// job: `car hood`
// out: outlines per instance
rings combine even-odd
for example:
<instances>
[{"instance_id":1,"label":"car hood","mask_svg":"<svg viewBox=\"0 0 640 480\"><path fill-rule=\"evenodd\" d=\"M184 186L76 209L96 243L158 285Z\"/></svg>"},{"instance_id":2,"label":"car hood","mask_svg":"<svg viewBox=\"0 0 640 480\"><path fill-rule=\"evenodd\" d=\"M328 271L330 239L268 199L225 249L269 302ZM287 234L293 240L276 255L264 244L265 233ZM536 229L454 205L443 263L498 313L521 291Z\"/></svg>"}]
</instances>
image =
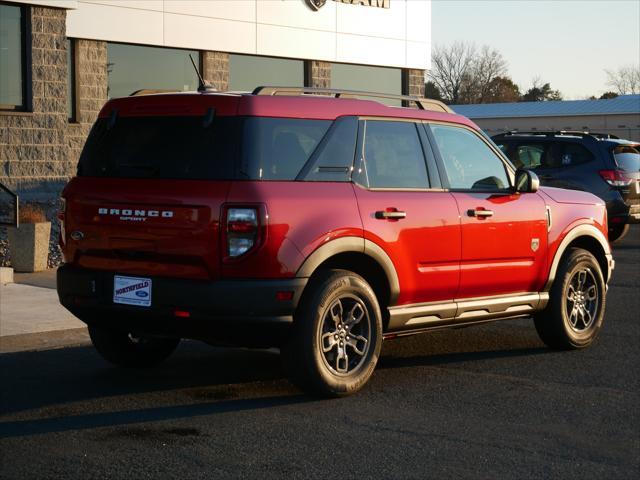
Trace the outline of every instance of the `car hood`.
<instances>
[{"instance_id":1,"label":"car hood","mask_svg":"<svg viewBox=\"0 0 640 480\"><path fill-rule=\"evenodd\" d=\"M540 190L556 202L560 203L573 204L603 205L604 201L598 197L590 193L582 191L573 190L550 187L540 187Z\"/></svg>"}]
</instances>

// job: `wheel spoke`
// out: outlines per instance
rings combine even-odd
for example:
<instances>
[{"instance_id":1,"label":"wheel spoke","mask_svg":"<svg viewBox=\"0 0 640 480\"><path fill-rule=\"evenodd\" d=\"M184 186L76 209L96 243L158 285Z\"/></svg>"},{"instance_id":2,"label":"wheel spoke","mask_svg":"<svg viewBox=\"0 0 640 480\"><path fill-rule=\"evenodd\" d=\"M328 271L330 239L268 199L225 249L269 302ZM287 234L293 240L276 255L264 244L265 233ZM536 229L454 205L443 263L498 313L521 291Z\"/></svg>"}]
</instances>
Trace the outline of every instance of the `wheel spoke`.
<instances>
[{"instance_id":1,"label":"wheel spoke","mask_svg":"<svg viewBox=\"0 0 640 480\"><path fill-rule=\"evenodd\" d=\"M330 308L330 313L331 317L335 324L337 326L342 323L343 309L342 304L340 299L337 299L332 305Z\"/></svg>"},{"instance_id":2,"label":"wheel spoke","mask_svg":"<svg viewBox=\"0 0 640 480\"><path fill-rule=\"evenodd\" d=\"M348 315L348 317L345 323L347 326L351 327L359 323L365 315L365 311L359 303L356 303L351 309Z\"/></svg>"},{"instance_id":3,"label":"wheel spoke","mask_svg":"<svg viewBox=\"0 0 640 480\"><path fill-rule=\"evenodd\" d=\"M574 285L570 285L568 286L567 295L567 299L572 302L575 302L575 298L576 292L574 287L572 286Z\"/></svg>"},{"instance_id":4,"label":"wheel spoke","mask_svg":"<svg viewBox=\"0 0 640 480\"><path fill-rule=\"evenodd\" d=\"M356 336L349 336L347 339L346 344L352 348L357 355L363 356L366 350L366 347L369 341L364 337L360 335ZM359 345L363 345L360 349Z\"/></svg>"},{"instance_id":5,"label":"wheel spoke","mask_svg":"<svg viewBox=\"0 0 640 480\"><path fill-rule=\"evenodd\" d=\"M587 276L587 270L583 270L579 272L578 271L577 278L578 286L578 290L584 290L584 286L586 282Z\"/></svg>"},{"instance_id":6,"label":"wheel spoke","mask_svg":"<svg viewBox=\"0 0 640 480\"><path fill-rule=\"evenodd\" d=\"M587 308L583 307L582 306L581 311L582 322L585 328L590 325L592 318L591 314Z\"/></svg>"},{"instance_id":7,"label":"wheel spoke","mask_svg":"<svg viewBox=\"0 0 640 480\"><path fill-rule=\"evenodd\" d=\"M590 301L594 301L597 300L597 289L595 285L591 285L586 289L585 294L586 299Z\"/></svg>"},{"instance_id":8,"label":"wheel spoke","mask_svg":"<svg viewBox=\"0 0 640 480\"><path fill-rule=\"evenodd\" d=\"M578 322L579 311L579 307L578 307L574 305L572 309L570 314L569 319L573 327L576 327Z\"/></svg>"},{"instance_id":9,"label":"wheel spoke","mask_svg":"<svg viewBox=\"0 0 640 480\"><path fill-rule=\"evenodd\" d=\"M329 332L322 335L322 344L323 352L328 352L332 350L338 342L339 341L335 338L336 336L335 332Z\"/></svg>"},{"instance_id":10,"label":"wheel spoke","mask_svg":"<svg viewBox=\"0 0 640 480\"><path fill-rule=\"evenodd\" d=\"M336 361L336 371L340 373L347 373L349 364L348 360L348 356L344 347L338 346L337 350Z\"/></svg>"}]
</instances>

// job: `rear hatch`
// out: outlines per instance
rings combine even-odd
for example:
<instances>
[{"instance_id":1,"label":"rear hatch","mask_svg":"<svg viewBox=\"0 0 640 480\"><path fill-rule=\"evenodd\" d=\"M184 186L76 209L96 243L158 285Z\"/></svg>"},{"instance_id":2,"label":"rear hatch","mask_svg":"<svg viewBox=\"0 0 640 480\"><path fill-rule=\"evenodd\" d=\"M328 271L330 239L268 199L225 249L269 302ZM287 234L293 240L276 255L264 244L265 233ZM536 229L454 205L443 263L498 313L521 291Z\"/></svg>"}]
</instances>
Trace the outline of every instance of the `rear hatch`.
<instances>
[{"instance_id":1,"label":"rear hatch","mask_svg":"<svg viewBox=\"0 0 640 480\"><path fill-rule=\"evenodd\" d=\"M158 115L159 108L149 115L143 107L131 115L121 115L121 112L131 113L132 108L118 108L117 100L110 109L106 107L91 131L80 159L77 175L64 190L63 197L66 202L62 243L66 261L83 267L110 270L125 274L167 276L200 279L216 279L220 273L220 212L229 190L236 163L239 136L238 119L233 116L217 116L214 107L195 113L187 110L185 115Z\"/></svg>"}]
</instances>

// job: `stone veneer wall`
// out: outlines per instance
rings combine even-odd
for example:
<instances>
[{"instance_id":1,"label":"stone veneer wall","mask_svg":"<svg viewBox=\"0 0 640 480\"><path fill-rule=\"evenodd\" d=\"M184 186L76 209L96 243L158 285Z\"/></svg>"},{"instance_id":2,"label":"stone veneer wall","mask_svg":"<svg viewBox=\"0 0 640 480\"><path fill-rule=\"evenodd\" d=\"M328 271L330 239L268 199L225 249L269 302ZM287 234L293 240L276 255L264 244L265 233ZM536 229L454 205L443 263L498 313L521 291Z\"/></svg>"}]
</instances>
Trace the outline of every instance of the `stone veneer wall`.
<instances>
[{"instance_id":1,"label":"stone veneer wall","mask_svg":"<svg viewBox=\"0 0 640 480\"><path fill-rule=\"evenodd\" d=\"M425 71L421 69L403 69L403 94L422 98L425 94L425 81L424 77Z\"/></svg>"},{"instance_id":2,"label":"stone veneer wall","mask_svg":"<svg viewBox=\"0 0 640 480\"><path fill-rule=\"evenodd\" d=\"M62 9L30 7L31 24L32 86L32 112L0 112L0 182L19 193L22 199L45 200L57 197L69 177L74 175L79 154L90 127L107 97L106 42L78 40L76 45L77 65L77 123L69 123L67 109L67 45L65 33L66 11Z\"/></svg>"},{"instance_id":3,"label":"stone veneer wall","mask_svg":"<svg viewBox=\"0 0 640 480\"><path fill-rule=\"evenodd\" d=\"M317 88L331 88L331 63L322 61L314 61L305 61L305 86Z\"/></svg>"},{"instance_id":4,"label":"stone veneer wall","mask_svg":"<svg viewBox=\"0 0 640 480\"><path fill-rule=\"evenodd\" d=\"M201 54L201 74L204 80L210 84L219 91L226 91L229 87L229 54L224 52L204 51Z\"/></svg>"}]
</instances>

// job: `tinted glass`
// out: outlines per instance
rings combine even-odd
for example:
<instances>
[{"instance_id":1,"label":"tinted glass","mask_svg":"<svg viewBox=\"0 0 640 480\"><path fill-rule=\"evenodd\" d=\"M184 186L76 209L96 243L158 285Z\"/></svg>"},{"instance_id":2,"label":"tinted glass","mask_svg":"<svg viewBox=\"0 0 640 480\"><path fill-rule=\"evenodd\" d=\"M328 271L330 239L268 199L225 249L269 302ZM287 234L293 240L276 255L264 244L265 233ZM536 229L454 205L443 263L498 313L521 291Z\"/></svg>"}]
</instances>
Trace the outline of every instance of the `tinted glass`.
<instances>
[{"instance_id":1,"label":"tinted glass","mask_svg":"<svg viewBox=\"0 0 640 480\"><path fill-rule=\"evenodd\" d=\"M509 157L513 164L518 168L534 169L541 166L544 156L545 148L543 144L516 144L510 153Z\"/></svg>"},{"instance_id":2,"label":"tinted glass","mask_svg":"<svg viewBox=\"0 0 640 480\"><path fill-rule=\"evenodd\" d=\"M0 107L5 106L21 106L24 104L23 91L23 64L22 59L23 55L22 46L22 8L17 6L5 5L0 4Z\"/></svg>"},{"instance_id":3,"label":"tinted glass","mask_svg":"<svg viewBox=\"0 0 640 480\"><path fill-rule=\"evenodd\" d=\"M637 172L640 171L640 145L626 145L614 147L613 151L614 157L617 165L624 170Z\"/></svg>"},{"instance_id":4,"label":"tinted glass","mask_svg":"<svg viewBox=\"0 0 640 480\"><path fill-rule=\"evenodd\" d=\"M477 135L465 129L440 125L430 125L446 171L451 189L500 190L509 187L508 177L503 163L493 151Z\"/></svg>"},{"instance_id":5,"label":"tinted glass","mask_svg":"<svg viewBox=\"0 0 640 480\"><path fill-rule=\"evenodd\" d=\"M427 174L426 165L416 127L413 123L405 122L367 121L364 138L364 157L369 188L428 188L429 184Z\"/></svg>"},{"instance_id":6,"label":"tinted glass","mask_svg":"<svg viewBox=\"0 0 640 480\"><path fill-rule=\"evenodd\" d=\"M308 120L281 118L250 117L246 119L244 127L244 138L240 170L241 178L263 180L291 180L295 179L320 142L330 126L331 122L323 120Z\"/></svg>"},{"instance_id":7,"label":"tinted glass","mask_svg":"<svg viewBox=\"0 0 640 480\"><path fill-rule=\"evenodd\" d=\"M289 86L304 86L304 62L301 60L295 60L245 55L235 55L233 54L229 56L229 89L239 91L251 91L258 86L265 85L280 86L284 85Z\"/></svg>"},{"instance_id":8,"label":"tinted glass","mask_svg":"<svg viewBox=\"0 0 640 480\"><path fill-rule=\"evenodd\" d=\"M75 83L76 79L75 62L75 42L69 38L66 43L67 43L67 112L69 121L75 121Z\"/></svg>"},{"instance_id":9,"label":"tinted glass","mask_svg":"<svg viewBox=\"0 0 640 480\"><path fill-rule=\"evenodd\" d=\"M357 128L358 120L354 117L346 117L337 120L319 147L304 177L305 181L349 181L354 158L357 135Z\"/></svg>"},{"instance_id":10,"label":"tinted glass","mask_svg":"<svg viewBox=\"0 0 640 480\"><path fill-rule=\"evenodd\" d=\"M111 126L110 119L99 119L92 129L80 158L78 176L189 179L234 179L241 120L235 117L220 117L208 123L201 117L118 117Z\"/></svg>"},{"instance_id":11,"label":"tinted glass","mask_svg":"<svg viewBox=\"0 0 640 480\"><path fill-rule=\"evenodd\" d=\"M542 161L541 168L559 168L568 167L585 163L592 160L594 156L588 149L581 145L576 143L560 142L552 142L549 146L545 156Z\"/></svg>"},{"instance_id":12,"label":"tinted glass","mask_svg":"<svg viewBox=\"0 0 640 480\"><path fill-rule=\"evenodd\" d=\"M402 91L401 69L393 68L352 65L347 64L333 63L331 66L331 87L337 89L346 89L395 94L400 95ZM402 102L394 100L374 99L375 100L389 105L400 106Z\"/></svg>"},{"instance_id":13,"label":"tinted glass","mask_svg":"<svg viewBox=\"0 0 640 480\"><path fill-rule=\"evenodd\" d=\"M190 53L197 66L199 62L199 52L194 50L184 50L108 43L108 98L114 98L128 96L135 91L143 89L162 89L183 91L196 90L198 85L198 79L189 57Z\"/></svg>"}]
</instances>

